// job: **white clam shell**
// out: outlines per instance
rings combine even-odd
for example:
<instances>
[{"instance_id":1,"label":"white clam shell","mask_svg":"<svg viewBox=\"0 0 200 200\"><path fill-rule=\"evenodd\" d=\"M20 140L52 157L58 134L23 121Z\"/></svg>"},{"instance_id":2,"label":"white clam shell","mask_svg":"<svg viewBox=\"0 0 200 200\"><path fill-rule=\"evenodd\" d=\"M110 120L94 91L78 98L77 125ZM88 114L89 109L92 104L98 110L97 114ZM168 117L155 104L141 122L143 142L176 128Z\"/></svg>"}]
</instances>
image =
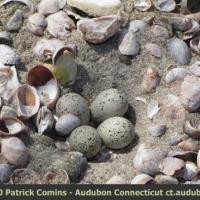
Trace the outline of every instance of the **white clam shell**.
<instances>
[{"instance_id":1,"label":"white clam shell","mask_svg":"<svg viewBox=\"0 0 200 200\"><path fill-rule=\"evenodd\" d=\"M143 184L146 184L151 181L153 180L153 178L147 174L140 174L136 176L135 176L131 182L131 184L141 184L139 185Z\"/></svg>"},{"instance_id":2,"label":"white clam shell","mask_svg":"<svg viewBox=\"0 0 200 200\"><path fill-rule=\"evenodd\" d=\"M56 123L55 128L58 134L62 136L66 136L70 134L74 129L81 125L80 119L74 115L69 113L67 114L65 114L59 118L58 119Z\"/></svg>"},{"instance_id":3,"label":"white clam shell","mask_svg":"<svg viewBox=\"0 0 200 200\"><path fill-rule=\"evenodd\" d=\"M14 166L19 166L21 167L26 165L28 161L29 157L29 153L28 150L24 144L21 140L15 137L10 137L12 138L7 138L2 140L1 147L1 153L9 162L10 163L16 165Z\"/></svg>"},{"instance_id":4,"label":"white clam shell","mask_svg":"<svg viewBox=\"0 0 200 200\"><path fill-rule=\"evenodd\" d=\"M34 115L38 112L40 106L40 102L39 97L37 93L37 90L33 87L29 85L23 85L19 87L18 86L16 93L16 98L17 110L18 116L24 119L28 119Z\"/></svg>"}]
</instances>

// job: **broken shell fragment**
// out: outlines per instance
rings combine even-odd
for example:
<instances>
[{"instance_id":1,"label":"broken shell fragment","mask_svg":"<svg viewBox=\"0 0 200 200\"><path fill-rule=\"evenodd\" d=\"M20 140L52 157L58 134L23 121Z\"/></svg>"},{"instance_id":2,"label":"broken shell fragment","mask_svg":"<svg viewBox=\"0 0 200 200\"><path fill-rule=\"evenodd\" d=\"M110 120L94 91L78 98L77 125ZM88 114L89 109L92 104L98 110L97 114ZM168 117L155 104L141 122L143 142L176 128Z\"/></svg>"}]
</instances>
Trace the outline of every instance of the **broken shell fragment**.
<instances>
[{"instance_id":1,"label":"broken shell fragment","mask_svg":"<svg viewBox=\"0 0 200 200\"><path fill-rule=\"evenodd\" d=\"M11 138L2 139L1 146L1 154L7 159L9 163L13 164L13 165L22 167L26 165L28 161L29 157L29 153L28 150L24 144L21 140L15 137L9 137Z\"/></svg>"},{"instance_id":2,"label":"broken shell fragment","mask_svg":"<svg viewBox=\"0 0 200 200\"><path fill-rule=\"evenodd\" d=\"M52 73L49 69L41 65L38 65L29 70L27 77L27 81L29 84L30 85L35 87L37 91L41 104L48 107L50 109L54 107L56 103L58 98L59 98L60 92L57 82Z\"/></svg>"},{"instance_id":3,"label":"broken shell fragment","mask_svg":"<svg viewBox=\"0 0 200 200\"><path fill-rule=\"evenodd\" d=\"M27 24L27 28L29 32L33 33L35 35L39 36L43 36L44 34L44 30L45 30L47 26L47 22L45 18L42 14L38 13L36 13L34 14L29 16Z\"/></svg>"},{"instance_id":4,"label":"broken shell fragment","mask_svg":"<svg viewBox=\"0 0 200 200\"><path fill-rule=\"evenodd\" d=\"M47 22L47 31L54 37L61 40L65 40L66 38L70 36L70 32L74 29L76 28L76 27L72 19L68 16L66 12L62 11L60 11L58 12L50 15L46 18Z\"/></svg>"},{"instance_id":5,"label":"broken shell fragment","mask_svg":"<svg viewBox=\"0 0 200 200\"><path fill-rule=\"evenodd\" d=\"M165 134L167 127L166 129L166 125L162 124L158 124L154 125L148 128L148 133L153 136L155 137L159 137L163 135L164 134Z\"/></svg>"},{"instance_id":6,"label":"broken shell fragment","mask_svg":"<svg viewBox=\"0 0 200 200\"><path fill-rule=\"evenodd\" d=\"M52 72L58 81L59 83L64 85L67 83L73 83L75 80L78 72L78 68L73 51L70 47L63 47L54 53L53 58L52 58L54 66L52 70Z\"/></svg>"},{"instance_id":7,"label":"broken shell fragment","mask_svg":"<svg viewBox=\"0 0 200 200\"><path fill-rule=\"evenodd\" d=\"M16 98L17 110L18 116L24 119L28 119L34 115L38 112L40 106L40 102L39 97L37 93L37 91L34 87L27 85L23 85L19 87L18 86L16 93Z\"/></svg>"},{"instance_id":8,"label":"broken shell fragment","mask_svg":"<svg viewBox=\"0 0 200 200\"><path fill-rule=\"evenodd\" d=\"M50 110L45 106L44 106L40 108L37 114L36 119L36 126L38 130L39 135L40 134L43 134L51 130L54 124L54 117Z\"/></svg>"},{"instance_id":9,"label":"broken shell fragment","mask_svg":"<svg viewBox=\"0 0 200 200\"><path fill-rule=\"evenodd\" d=\"M152 100L148 105L147 110L147 114L149 119L153 119L153 118L160 110L159 104L158 101Z\"/></svg>"},{"instance_id":10,"label":"broken shell fragment","mask_svg":"<svg viewBox=\"0 0 200 200\"><path fill-rule=\"evenodd\" d=\"M161 11L168 12L170 12L174 10L176 6L176 4L174 0L153 0L153 3L155 7L156 8Z\"/></svg>"},{"instance_id":11,"label":"broken shell fragment","mask_svg":"<svg viewBox=\"0 0 200 200\"><path fill-rule=\"evenodd\" d=\"M15 51L8 46L3 44L0 44L0 63L4 64L5 65L16 65L20 64L20 58Z\"/></svg>"},{"instance_id":12,"label":"broken shell fragment","mask_svg":"<svg viewBox=\"0 0 200 200\"><path fill-rule=\"evenodd\" d=\"M161 160L159 164L160 172L165 173L163 174L171 176L175 174L176 172L177 171L184 167L184 161L180 159L172 157L168 157L164 158L163 160Z\"/></svg>"},{"instance_id":13,"label":"broken shell fragment","mask_svg":"<svg viewBox=\"0 0 200 200\"><path fill-rule=\"evenodd\" d=\"M135 56L139 54L140 50L140 46L135 34L133 31L126 30L125 29L122 33L119 43L119 50L122 55Z\"/></svg>"},{"instance_id":14,"label":"broken shell fragment","mask_svg":"<svg viewBox=\"0 0 200 200\"><path fill-rule=\"evenodd\" d=\"M193 112L197 110L200 106L200 77L191 76L187 76L184 80L181 87L181 98L182 102L185 107L189 112Z\"/></svg>"},{"instance_id":15,"label":"broken shell fragment","mask_svg":"<svg viewBox=\"0 0 200 200\"><path fill-rule=\"evenodd\" d=\"M74 115L69 113L67 114L65 114L59 118L58 119L56 123L55 128L58 134L62 136L66 136L70 134L74 129L81 125L80 119Z\"/></svg>"},{"instance_id":16,"label":"broken shell fragment","mask_svg":"<svg viewBox=\"0 0 200 200\"><path fill-rule=\"evenodd\" d=\"M200 129L198 128L193 127L190 122L190 120L186 120L184 123L183 128L184 132L189 135L195 137L199 137L200 135Z\"/></svg>"},{"instance_id":17,"label":"broken shell fragment","mask_svg":"<svg viewBox=\"0 0 200 200\"><path fill-rule=\"evenodd\" d=\"M158 71L154 68L150 67L152 68L148 68L145 74L143 79L142 84L141 86L144 93L149 93L155 91L160 82L160 77Z\"/></svg>"},{"instance_id":18,"label":"broken shell fragment","mask_svg":"<svg viewBox=\"0 0 200 200\"><path fill-rule=\"evenodd\" d=\"M5 116L1 118L0 119L0 136L11 136L19 134L19 133L24 131L25 130L25 126L22 121L21 121L18 119L14 117L9 116Z\"/></svg>"},{"instance_id":19,"label":"broken shell fragment","mask_svg":"<svg viewBox=\"0 0 200 200\"><path fill-rule=\"evenodd\" d=\"M156 44L152 43L147 43L145 46L146 51L150 54L158 58L162 57L161 56L161 51L160 47Z\"/></svg>"},{"instance_id":20,"label":"broken shell fragment","mask_svg":"<svg viewBox=\"0 0 200 200\"><path fill-rule=\"evenodd\" d=\"M141 184L139 185L143 184L147 184L152 181L153 181L153 178L150 176L146 174L140 174L136 176L135 176L131 182L131 184Z\"/></svg>"},{"instance_id":21,"label":"broken shell fragment","mask_svg":"<svg viewBox=\"0 0 200 200\"><path fill-rule=\"evenodd\" d=\"M165 78L166 83L170 83L176 81L184 80L185 77L191 75L192 75L192 71L191 73L188 69L182 68L175 68L171 70L167 73L167 74Z\"/></svg>"},{"instance_id":22,"label":"broken shell fragment","mask_svg":"<svg viewBox=\"0 0 200 200\"><path fill-rule=\"evenodd\" d=\"M38 5L38 12L46 16L47 15L55 13L62 9L63 9L66 4L66 0L41 0L39 4Z\"/></svg>"},{"instance_id":23,"label":"broken shell fragment","mask_svg":"<svg viewBox=\"0 0 200 200\"><path fill-rule=\"evenodd\" d=\"M179 147L185 151L193 151L198 152L199 148L199 142L195 140L194 140L191 138L189 138L189 139L181 141L178 145Z\"/></svg>"},{"instance_id":24,"label":"broken shell fragment","mask_svg":"<svg viewBox=\"0 0 200 200\"><path fill-rule=\"evenodd\" d=\"M187 45L184 41L178 38L172 38L168 40L167 46L168 50L171 56L177 63L185 65L190 63L191 57L191 51Z\"/></svg>"},{"instance_id":25,"label":"broken shell fragment","mask_svg":"<svg viewBox=\"0 0 200 200\"><path fill-rule=\"evenodd\" d=\"M57 171L53 170L49 171L44 175L43 179L43 183L46 184L70 184L70 180L68 175L66 171L65 170L61 170L61 169L59 170L55 170Z\"/></svg>"},{"instance_id":26,"label":"broken shell fragment","mask_svg":"<svg viewBox=\"0 0 200 200\"><path fill-rule=\"evenodd\" d=\"M139 10L142 11L146 11L150 9L152 5L151 1L149 0L135 0L134 3L134 7Z\"/></svg>"},{"instance_id":27,"label":"broken shell fragment","mask_svg":"<svg viewBox=\"0 0 200 200\"><path fill-rule=\"evenodd\" d=\"M77 24L78 29L82 32L84 39L89 42L95 44L103 43L104 42L113 36L120 31L122 23L122 17L115 15L111 15L109 16L105 16L97 18L91 19L86 19L80 20Z\"/></svg>"}]
</instances>

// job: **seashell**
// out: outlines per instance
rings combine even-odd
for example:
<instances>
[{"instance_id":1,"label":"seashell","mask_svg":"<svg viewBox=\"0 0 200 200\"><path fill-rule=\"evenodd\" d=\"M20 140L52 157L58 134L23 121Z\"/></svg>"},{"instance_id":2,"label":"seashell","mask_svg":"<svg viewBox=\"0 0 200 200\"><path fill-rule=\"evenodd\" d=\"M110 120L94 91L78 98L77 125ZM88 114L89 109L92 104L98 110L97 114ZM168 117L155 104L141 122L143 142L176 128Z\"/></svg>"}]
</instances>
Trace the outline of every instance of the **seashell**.
<instances>
[{"instance_id":1,"label":"seashell","mask_svg":"<svg viewBox=\"0 0 200 200\"><path fill-rule=\"evenodd\" d=\"M174 0L153 0L153 3L156 9L161 10L159 11L169 12L173 11L176 7L176 4Z\"/></svg>"},{"instance_id":2,"label":"seashell","mask_svg":"<svg viewBox=\"0 0 200 200\"><path fill-rule=\"evenodd\" d=\"M15 117L9 116L5 116L0 118L0 136L11 136L19 134L19 133L24 131L25 130L25 126L22 121L21 121Z\"/></svg>"},{"instance_id":3,"label":"seashell","mask_svg":"<svg viewBox=\"0 0 200 200\"><path fill-rule=\"evenodd\" d=\"M167 128L166 125L162 124L155 124L157 125L150 126L148 129L148 133L153 136L155 137L159 137L165 134Z\"/></svg>"},{"instance_id":4,"label":"seashell","mask_svg":"<svg viewBox=\"0 0 200 200\"><path fill-rule=\"evenodd\" d=\"M192 21L192 27L186 31L185 31L183 36L183 40L187 40L193 38L198 32L199 34L200 29L200 25L197 21L193 20Z\"/></svg>"},{"instance_id":5,"label":"seashell","mask_svg":"<svg viewBox=\"0 0 200 200\"><path fill-rule=\"evenodd\" d=\"M179 151L173 152L174 151L168 153L169 158L170 157L173 157L178 158L184 161L189 161L196 162L197 158L197 152L191 151Z\"/></svg>"},{"instance_id":6,"label":"seashell","mask_svg":"<svg viewBox=\"0 0 200 200\"><path fill-rule=\"evenodd\" d=\"M38 130L39 135L40 134L43 134L49 131L53 128L54 122L54 117L50 110L45 106L42 106L39 110L36 117L36 126Z\"/></svg>"},{"instance_id":7,"label":"seashell","mask_svg":"<svg viewBox=\"0 0 200 200\"><path fill-rule=\"evenodd\" d=\"M191 51L185 42L178 38L172 38L168 40L167 46L168 50L171 56L174 60L176 62L180 64L186 65L190 63L191 57Z\"/></svg>"},{"instance_id":8,"label":"seashell","mask_svg":"<svg viewBox=\"0 0 200 200\"><path fill-rule=\"evenodd\" d=\"M147 100L145 98L141 97L139 97L139 96L134 99L137 101L139 101L145 103L143 104L147 104Z\"/></svg>"},{"instance_id":9,"label":"seashell","mask_svg":"<svg viewBox=\"0 0 200 200\"><path fill-rule=\"evenodd\" d=\"M11 166L7 164L0 164L0 183L8 183L10 179L10 177L12 173L13 170Z\"/></svg>"},{"instance_id":10,"label":"seashell","mask_svg":"<svg viewBox=\"0 0 200 200\"><path fill-rule=\"evenodd\" d=\"M153 119L153 118L160 110L159 104L158 101L152 100L148 105L147 110L147 114L149 119Z\"/></svg>"},{"instance_id":11,"label":"seashell","mask_svg":"<svg viewBox=\"0 0 200 200\"><path fill-rule=\"evenodd\" d=\"M42 61L46 61L52 59L53 54L58 50L65 46L63 42L59 40L55 39L42 39L38 41L33 49L33 54L38 57Z\"/></svg>"},{"instance_id":12,"label":"seashell","mask_svg":"<svg viewBox=\"0 0 200 200\"><path fill-rule=\"evenodd\" d=\"M169 32L164 26L158 25L152 25L149 30L151 31L149 32L155 36L153 37L157 37L161 39L161 40L165 40L169 38L170 38L170 36Z\"/></svg>"},{"instance_id":13,"label":"seashell","mask_svg":"<svg viewBox=\"0 0 200 200\"><path fill-rule=\"evenodd\" d=\"M133 163L134 167L136 170L149 175L155 175L159 173L160 171L158 165L160 161L161 160L165 157L166 153L166 152L162 150L157 148L153 148L148 146L144 144L141 144L139 147L133 160Z\"/></svg>"},{"instance_id":14,"label":"seashell","mask_svg":"<svg viewBox=\"0 0 200 200\"><path fill-rule=\"evenodd\" d=\"M175 174L176 172L177 171L183 168L184 166L184 161L180 159L172 157L167 157L163 159L159 162L159 164L160 172L165 173L163 174L171 176Z\"/></svg>"},{"instance_id":15,"label":"seashell","mask_svg":"<svg viewBox=\"0 0 200 200\"><path fill-rule=\"evenodd\" d=\"M30 8L31 12L34 12L36 9L35 5L33 4L32 0L5 0L0 3L0 7L5 5L9 3L16 2L24 4Z\"/></svg>"},{"instance_id":16,"label":"seashell","mask_svg":"<svg viewBox=\"0 0 200 200\"><path fill-rule=\"evenodd\" d=\"M70 32L74 29L76 28L76 27L73 20L70 17L69 18L67 13L63 11L59 11L59 12L50 15L46 18L48 26L47 27L47 31L54 37L61 40L64 40L67 39L65 38L70 36Z\"/></svg>"},{"instance_id":17,"label":"seashell","mask_svg":"<svg viewBox=\"0 0 200 200\"><path fill-rule=\"evenodd\" d=\"M186 163L185 161L185 165L183 171L183 176L184 180L188 180L186 181L192 180L196 178L199 172L199 170L196 164L192 163L194 162L187 161Z\"/></svg>"},{"instance_id":18,"label":"seashell","mask_svg":"<svg viewBox=\"0 0 200 200\"><path fill-rule=\"evenodd\" d=\"M17 110L18 116L24 119L28 119L34 115L38 112L40 106L40 102L39 97L37 93L37 90L33 87L25 84L17 88L16 94L16 98Z\"/></svg>"},{"instance_id":19,"label":"seashell","mask_svg":"<svg viewBox=\"0 0 200 200\"><path fill-rule=\"evenodd\" d=\"M182 102L185 107L189 112L193 112L197 110L200 106L200 78L198 77L193 76L189 76L184 79L184 80L181 87L181 98Z\"/></svg>"},{"instance_id":20,"label":"seashell","mask_svg":"<svg viewBox=\"0 0 200 200\"><path fill-rule=\"evenodd\" d=\"M139 10L142 11L146 11L150 9L152 5L151 1L149 0L135 0L134 3L134 7Z\"/></svg>"},{"instance_id":21,"label":"seashell","mask_svg":"<svg viewBox=\"0 0 200 200\"><path fill-rule=\"evenodd\" d=\"M126 181L120 176L119 175L115 175L111 177L105 184L125 184Z\"/></svg>"},{"instance_id":22,"label":"seashell","mask_svg":"<svg viewBox=\"0 0 200 200\"><path fill-rule=\"evenodd\" d=\"M136 185L140 184L138 185L147 184L152 181L153 181L153 178L150 176L146 174L140 174L136 176L135 176L131 182L131 184L138 184Z\"/></svg>"},{"instance_id":23,"label":"seashell","mask_svg":"<svg viewBox=\"0 0 200 200\"><path fill-rule=\"evenodd\" d=\"M113 14L117 14L121 6L122 5L121 0L111 0L113 1L102 0L97 2L93 0L67 0L67 4L72 7L76 8L90 15L95 16L103 16Z\"/></svg>"},{"instance_id":24,"label":"seashell","mask_svg":"<svg viewBox=\"0 0 200 200\"><path fill-rule=\"evenodd\" d=\"M3 100L7 102L12 100L12 99L14 95L16 90L20 85L17 75L16 68L14 67L3 67L1 68L0 69L0 95Z\"/></svg>"},{"instance_id":25,"label":"seashell","mask_svg":"<svg viewBox=\"0 0 200 200\"><path fill-rule=\"evenodd\" d=\"M169 138L169 142L168 143L172 146L176 145L184 140L188 139L188 136L184 135L180 135L176 134L174 135Z\"/></svg>"},{"instance_id":26,"label":"seashell","mask_svg":"<svg viewBox=\"0 0 200 200\"><path fill-rule=\"evenodd\" d=\"M178 145L179 147L185 151L193 151L198 152L199 148L199 142L190 138L189 139L181 141Z\"/></svg>"},{"instance_id":27,"label":"seashell","mask_svg":"<svg viewBox=\"0 0 200 200\"><path fill-rule=\"evenodd\" d=\"M1 32L0 33L0 43L6 43L4 44L11 43L12 39L11 38L10 33L3 31Z\"/></svg>"},{"instance_id":28,"label":"seashell","mask_svg":"<svg viewBox=\"0 0 200 200\"><path fill-rule=\"evenodd\" d=\"M167 74L165 78L166 83L170 83L176 81L184 80L185 77L191 75L192 75L192 71L191 73L188 69L182 68L175 68L171 70L167 73Z\"/></svg>"},{"instance_id":29,"label":"seashell","mask_svg":"<svg viewBox=\"0 0 200 200\"><path fill-rule=\"evenodd\" d=\"M20 58L13 49L12 50L9 46L2 44L0 44L0 63L4 64L5 65L16 65L20 64Z\"/></svg>"},{"instance_id":30,"label":"seashell","mask_svg":"<svg viewBox=\"0 0 200 200\"><path fill-rule=\"evenodd\" d=\"M8 116L17 117L17 111L13 108L9 106L3 106L1 110L1 115L0 116L1 118L5 116Z\"/></svg>"},{"instance_id":31,"label":"seashell","mask_svg":"<svg viewBox=\"0 0 200 200\"><path fill-rule=\"evenodd\" d=\"M191 14L185 15L186 17L194 20L198 22L199 24L200 22L200 14L198 11L197 13L193 13Z\"/></svg>"},{"instance_id":32,"label":"seashell","mask_svg":"<svg viewBox=\"0 0 200 200\"><path fill-rule=\"evenodd\" d=\"M89 42L95 44L103 43L104 42L113 36L120 31L122 23L122 17L115 15L111 15L109 16L105 16L97 18L91 19L86 19L80 20L77 24L78 29L82 32L84 39Z\"/></svg>"},{"instance_id":33,"label":"seashell","mask_svg":"<svg viewBox=\"0 0 200 200\"><path fill-rule=\"evenodd\" d=\"M9 138L3 139L1 142L1 153L8 161L10 163L16 166L22 167L26 165L29 159L29 154L28 150L24 144L21 140L15 137L11 137Z\"/></svg>"},{"instance_id":34,"label":"seashell","mask_svg":"<svg viewBox=\"0 0 200 200\"><path fill-rule=\"evenodd\" d=\"M65 114L59 118L58 119L56 123L55 128L58 134L62 136L66 136L70 134L74 129L81 125L80 119L74 115L70 113L66 114Z\"/></svg>"},{"instance_id":35,"label":"seashell","mask_svg":"<svg viewBox=\"0 0 200 200\"><path fill-rule=\"evenodd\" d=\"M64 84L69 83L75 81L78 71L78 67L76 62L75 60L74 53L76 51L69 47L64 47L55 52L52 59L53 61L54 67L52 71L54 75L60 84Z\"/></svg>"},{"instance_id":36,"label":"seashell","mask_svg":"<svg viewBox=\"0 0 200 200\"><path fill-rule=\"evenodd\" d=\"M23 169L16 169L12 174L10 180L10 184L41 184L40 178L38 174L34 171L29 169L21 168Z\"/></svg>"},{"instance_id":37,"label":"seashell","mask_svg":"<svg viewBox=\"0 0 200 200\"><path fill-rule=\"evenodd\" d=\"M134 20L130 22L128 30L134 32L143 32L149 28L149 24L142 20Z\"/></svg>"},{"instance_id":38,"label":"seashell","mask_svg":"<svg viewBox=\"0 0 200 200\"><path fill-rule=\"evenodd\" d=\"M43 179L43 183L46 184L70 184L70 180L68 175L66 171L61 169L59 170L55 170L57 171L53 170L49 171L44 175Z\"/></svg>"},{"instance_id":39,"label":"seashell","mask_svg":"<svg viewBox=\"0 0 200 200\"><path fill-rule=\"evenodd\" d=\"M28 84L35 87L37 91L41 104L48 107L50 109L54 107L56 103L58 98L59 98L60 92L57 82L52 73L49 69L41 65L38 65L29 70L27 77L27 80Z\"/></svg>"},{"instance_id":40,"label":"seashell","mask_svg":"<svg viewBox=\"0 0 200 200\"><path fill-rule=\"evenodd\" d=\"M179 183L177 179L174 177L161 174L160 174L156 176L155 177L156 184L178 184Z\"/></svg>"},{"instance_id":41,"label":"seashell","mask_svg":"<svg viewBox=\"0 0 200 200\"><path fill-rule=\"evenodd\" d=\"M195 53L200 54L200 37L198 37L200 36L196 37L190 40L190 47Z\"/></svg>"},{"instance_id":42,"label":"seashell","mask_svg":"<svg viewBox=\"0 0 200 200\"><path fill-rule=\"evenodd\" d=\"M45 30L47 26L47 22L45 18L42 14L38 13L35 13L35 14L29 16L27 24L27 30L35 35L39 36L43 36L44 34L44 30Z\"/></svg>"},{"instance_id":43,"label":"seashell","mask_svg":"<svg viewBox=\"0 0 200 200\"><path fill-rule=\"evenodd\" d=\"M150 54L158 58L162 57L161 56L161 51L160 47L156 44L152 43L147 43L145 46L146 51Z\"/></svg>"},{"instance_id":44,"label":"seashell","mask_svg":"<svg viewBox=\"0 0 200 200\"><path fill-rule=\"evenodd\" d=\"M38 5L38 12L46 16L47 15L51 14L56 13L60 10L63 9L66 4L66 0L41 0L39 4Z\"/></svg>"},{"instance_id":45,"label":"seashell","mask_svg":"<svg viewBox=\"0 0 200 200\"><path fill-rule=\"evenodd\" d=\"M185 120L186 116L185 108L184 107L181 102L180 98L174 95L170 94L169 94L164 97L160 99L161 110L161 114L165 116L167 118L171 120L171 121L182 122Z\"/></svg>"},{"instance_id":46,"label":"seashell","mask_svg":"<svg viewBox=\"0 0 200 200\"><path fill-rule=\"evenodd\" d=\"M141 86L144 93L149 93L155 91L160 82L160 76L158 72L155 68L149 67L151 68L148 68L144 76Z\"/></svg>"},{"instance_id":47,"label":"seashell","mask_svg":"<svg viewBox=\"0 0 200 200\"><path fill-rule=\"evenodd\" d=\"M191 136L198 137L200 136L200 129L198 128L193 127L190 122L190 120L186 120L184 123L183 127L183 131L187 134Z\"/></svg>"},{"instance_id":48,"label":"seashell","mask_svg":"<svg viewBox=\"0 0 200 200\"><path fill-rule=\"evenodd\" d=\"M140 50L140 46L138 41L134 32L128 30L124 30L121 35L121 37L119 43L119 50L122 55L135 56L139 54Z\"/></svg>"}]
</instances>

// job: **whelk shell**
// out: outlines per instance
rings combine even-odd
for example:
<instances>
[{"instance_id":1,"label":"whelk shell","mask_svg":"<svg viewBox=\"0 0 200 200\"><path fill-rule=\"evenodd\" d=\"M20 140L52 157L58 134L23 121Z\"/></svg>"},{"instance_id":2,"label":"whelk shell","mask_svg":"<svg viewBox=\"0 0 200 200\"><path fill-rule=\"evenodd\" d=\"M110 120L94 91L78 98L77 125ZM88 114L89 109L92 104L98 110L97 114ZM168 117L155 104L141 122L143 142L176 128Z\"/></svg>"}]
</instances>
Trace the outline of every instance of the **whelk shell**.
<instances>
[{"instance_id":1,"label":"whelk shell","mask_svg":"<svg viewBox=\"0 0 200 200\"><path fill-rule=\"evenodd\" d=\"M18 119L14 117L9 116L5 116L0 118L0 136L12 136L17 134L25 130L25 126L22 121L21 121Z\"/></svg>"},{"instance_id":2,"label":"whelk shell","mask_svg":"<svg viewBox=\"0 0 200 200\"><path fill-rule=\"evenodd\" d=\"M27 81L29 84L30 85L35 87L39 96L39 97L41 104L46 106L49 108L53 108L55 105L58 98L59 98L60 92L57 82L52 73L49 69L41 65L38 65L29 70L27 77Z\"/></svg>"},{"instance_id":3,"label":"whelk shell","mask_svg":"<svg viewBox=\"0 0 200 200\"><path fill-rule=\"evenodd\" d=\"M47 22L45 18L42 14L38 13L36 13L34 14L29 16L27 26L28 31L34 34L34 35L41 36L44 34L44 30L45 30L47 26Z\"/></svg>"},{"instance_id":4,"label":"whelk shell","mask_svg":"<svg viewBox=\"0 0 200 200\"><path fill-rule=\"evenodd\" d=\"M17 110L18 116L23 118L24 119L28 119L34 115L38 112L40 106L40 102L39 97L37 93L37 90L33 87L29 85L23 85L19 87L18 88L16 92L16 98Z\"/></svg>"},{"instance_id":5,"label":"whelk shell","mask_svg":"<svg viewBox=\"0 0 200 200\"><path fill-rule=\"evenodd\" d=\"M153 181L153 178L150 176L146 174L140 174L136 176L135 176L131 182L131 184L147 184L152 181Z\"/></svg>"},{"instance_id":6,"label":"whelk shell","mask_svg":"<svg viewBox=\"0 0 200 200\"><path fill-rule=\"evenodd\" d=\"M54 117L50 110L45 106L42 106L39 110L36 117L36 126L38 130L38 133L41 134L45 133L51 130L53 126L54 122Z\"/></svg>"},{"instance_id":7,"label":"whelk shell","mask_svg":"<svg viewBox=\"0 0 200 200\"><path fill-rule=\"evenodd\" d=\"M176 4L174 0L153 0L153 3L155 7L156 8L161 11L168 12L170 12L174 10L176 6Z\"/></svg>"},{"instance_id":8,"label":"whelk shell","mask_svg":"<svg viewBox=\"0 0 200 200\"><path fill-rule=\"evenodd\" d=\"M47 30L52 36L61 40L65 40L66 38L70 36L70 32L74 29L76 28L76 27L73 20L68 16L66 12L62 11L60 11L58 12L50 15L46 18L48 26L47 25Z\"/></svg>"},{"instance_id":9,"label":"whelk shell","mask_svg":"<svg viewBox=\"0 0 200 200\"><path fill-rule=\"evenodd\" d=\"M3 139L1 143L1 153L9 162L10 163L16 166L20 166L21 167L26 165L29 159L29 154L28 150L24 144L21 140L15 137L11 137L9 138Z\"/></svg>"}]
</instances>

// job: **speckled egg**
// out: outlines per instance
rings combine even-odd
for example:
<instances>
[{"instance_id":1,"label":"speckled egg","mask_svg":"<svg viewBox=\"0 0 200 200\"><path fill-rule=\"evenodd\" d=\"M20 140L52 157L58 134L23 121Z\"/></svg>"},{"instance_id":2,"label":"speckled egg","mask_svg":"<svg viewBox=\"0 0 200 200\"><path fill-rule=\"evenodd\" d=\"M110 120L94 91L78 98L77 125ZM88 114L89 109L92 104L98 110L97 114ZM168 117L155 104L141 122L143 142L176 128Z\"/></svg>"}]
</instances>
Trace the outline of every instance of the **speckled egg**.
<instances>
[{"instance_id":1,"label":"speckled egg","mask_svg":"<svg viewBox=\"0 0 200 200\"><path fill-rule=\"evenodd\" d=\"M111 88L113 89L108 89L103 91L96 97L92 103L90 108L91 110L92 117L94 121L101 122L111 117L118 116L123 116L126 112L128 108L128 101L127 97L125 93L117 89Z\"/></svg>"},{"instance_id":2,"label":"speckled egg","mask_svg":"<svg viewBox=\"0 0 200 200\"><path fill-rule=\"evenodd\" d=\"M122 117L114 117L106 120L102 123L99 126L97 130L105 145L110 148L113 149L120 149L125 147L131 143L135 136L134 129L134 128L131 122L128 120Z\"/></svg>"},{"instance_id":3,"label":"speckled egg","mask_svg":"<svg viewBox=\"0 0 200 200\"><path fill-rule=\"evenodd\" d=\"M84 98L79 95L75 93L68 93L64 95L58 100L58 101L56 105L56 114L59 116L61 116L65 114L70 113L76 116L81 120L81 124L83 125L88 124L90 117L90 113L88 103Z\"/></svg>"},{"instance_id":4,"label":"speckled egg","mask_svg":"<svg viewBox=\"0 0 200 200\"><path fill-rule=\"evenodd\" d=\"M86 126L81 126L75 129L71 134L69 140L70 146L72 150L81 152L82 153L88 158L94 157L101 149L101 139L97 131L97 130L90 126L88 126L84 125Z\"/></svg>"}]
</instances>

